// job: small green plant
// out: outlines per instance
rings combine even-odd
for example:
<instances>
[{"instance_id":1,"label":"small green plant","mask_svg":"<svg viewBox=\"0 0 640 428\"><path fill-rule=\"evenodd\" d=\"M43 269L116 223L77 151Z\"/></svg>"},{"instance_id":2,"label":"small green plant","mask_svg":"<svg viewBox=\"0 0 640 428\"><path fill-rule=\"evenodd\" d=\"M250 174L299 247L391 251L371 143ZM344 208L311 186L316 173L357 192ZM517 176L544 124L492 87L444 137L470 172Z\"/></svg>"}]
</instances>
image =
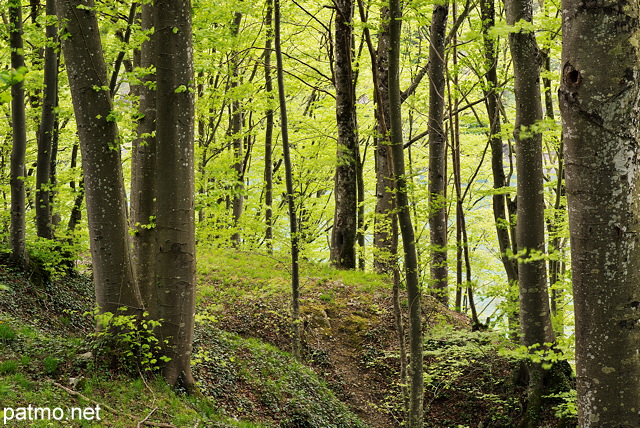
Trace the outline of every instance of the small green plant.
<instances>
[{"instance_id":1,"label":"small green plant","mask_svg":"<svg viewBox=\"0 0 640 428\"><path fill-rule=\"evenodd\" d=\"M1 321L0 322L0 341L7 343L15 339L16 334L14 330L12 329L10 325Z\"/></svg>"},{"instance_id":2,"label":"small green plant","mask_svg":"<svg viewBox=\"0 0 640 428\"><path fill-rule=\"evenodd\" d=\"M46 374L51 375L55 374L57 372L60 360L56 358L49 356L43 360L44 369Z\"/></svg>"},{"instance_id":3,"label":"small green plant","mask_svg":"<svg viewBox=\"0 0 640 428\"><path fill-rule=\"evenodd\" d=\"M16 372L18 368L18 362L14 360L7 360L0 363L0 374L4 374L4 375Z\"/></svg>"},{"instance_id":4,"label":"small green plant","mask_svg":"<svg viewBox=\"0 0 640 428\"><path fill-rule=\"evenodd\" d=\"M43 238L39 238L33 242L29 241L27 247L29 253L29 257L32 262L34 268L41 271L49 279L53 279L58 278L68 273L72 270L80 248L71 240L52 240Z\"/></svg>"},{"instance_id":5,"label":"small green plant","mask_svg":"<svg viewBox=\"0 0 640 428\"><path fill-rule=\"evenodd\" d=\"M577 393L575 389L570 390L570 391L547 395L546 398L558 399L562 401L554 407L556 417L563 419L577 419Z\"/></svg>"},{"instance_id":6,"label":"small green plant","mask_svg":"<svg viewBox=\"0 0 640 428\"><path fill-rule=\"evenodd\" d=\"M147 319L149 314L145 312L141 319L134 315L114 314L110 312L101 312L97 309L92 313L98 327L97 331L90 335L90 343L96 362L105 364L114 369L131 373L155 371L160 368L160 361L167 362L170 358L161 354L161 343L153 331L161 325L160 321ZM128 309L123 307L118 310L123 312Z\"/></svg>"}]
</instances>

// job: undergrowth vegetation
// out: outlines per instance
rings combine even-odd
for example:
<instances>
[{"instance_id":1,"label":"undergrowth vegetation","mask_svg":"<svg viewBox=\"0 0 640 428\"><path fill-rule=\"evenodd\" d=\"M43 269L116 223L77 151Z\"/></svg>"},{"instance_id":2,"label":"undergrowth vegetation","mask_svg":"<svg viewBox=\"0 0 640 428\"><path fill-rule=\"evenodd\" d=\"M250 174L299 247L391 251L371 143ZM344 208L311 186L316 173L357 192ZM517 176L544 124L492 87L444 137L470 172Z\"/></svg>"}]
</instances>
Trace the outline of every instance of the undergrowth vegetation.
<instances>
[{"instance_id":1,"label":"undergrowth vegetation","mask_svg":"<svg viewBox=\"0 0 640 428\"><path fill-rule=\"evenodd\" d=\"M301 363L291 358L289 274L287 264L275 257L251 253L218 250L209 252L201 251L193 369L201 394L193 398L171 390L153 375L161 357L153 324L141 324L124 314L98 314L93 308L93 291L90 277L72 273L33 282L28 274L0 265L0 408L15 408L29 404L64 408L102 405L104 421L76 421L65 426L100 426L129 427L145 421L179 427L196 426L219 427L387 427L403 425L403 381L400 376L400 358L390 283L378 275L347 272L308 262L301 263L301 314L303 349ZM429 296L424 298L425 356L425 406L427 427L515 426L521 420L526 394L526 381L520 378L523 357L518 348L498 333L471 330L468 317L447 310ZM545 398L544 426L557 426L559 416L570 422L575 414L575 394L551 391ZM51 426L48 421L23 422L11 426ZM95 321L100 321L102 329L94 330ZM406 312L407 302L403 300L400 307Z\"/></svg>"}]
</instances>

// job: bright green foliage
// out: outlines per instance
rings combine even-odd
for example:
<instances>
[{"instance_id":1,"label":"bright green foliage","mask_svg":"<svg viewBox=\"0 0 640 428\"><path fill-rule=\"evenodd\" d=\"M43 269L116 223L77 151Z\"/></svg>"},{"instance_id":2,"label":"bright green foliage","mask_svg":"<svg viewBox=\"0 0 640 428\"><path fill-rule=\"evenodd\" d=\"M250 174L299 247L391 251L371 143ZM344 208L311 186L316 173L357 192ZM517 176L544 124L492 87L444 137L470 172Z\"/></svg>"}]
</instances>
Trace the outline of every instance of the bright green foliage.
<instances>
[{"instance_id":1,"label":"bright green foliage","mask_svg":"<svg viewBox=\"0 0 640 428\"><path fill-rule=\"evenodd\" d=\"M169 361L168 357L160 354L161 345L154 332L162 323L158 321L146 319L140 320L134 315L114 314L110 312L100 312L97 308L93 313L98 329L90 335L90 346L95 355L95 360L99 365L106 364L108 368L130 373L157 371L162 363L160 361ZM124 312L127 308L121 308ZM146 318L148 314L142 316Z\"/></svg>"}]
</instances>

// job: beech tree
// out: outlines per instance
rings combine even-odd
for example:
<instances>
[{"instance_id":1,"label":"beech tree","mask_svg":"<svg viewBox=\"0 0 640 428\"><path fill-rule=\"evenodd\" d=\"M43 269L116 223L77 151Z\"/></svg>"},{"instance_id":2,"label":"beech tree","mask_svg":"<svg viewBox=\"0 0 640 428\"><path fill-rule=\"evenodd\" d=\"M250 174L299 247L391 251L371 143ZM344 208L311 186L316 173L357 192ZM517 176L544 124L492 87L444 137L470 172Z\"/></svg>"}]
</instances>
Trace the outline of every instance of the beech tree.
<instances>
[{"instance_id":1,"label":"beech tree","mask_svg":"<svg viewBox=\"0 0 640 428\"><path fill-rule=\"evenodd\" d=\"M52 198L52 156L54 135L56 131L56 114L58 83L57 25L55 19L56 15L55 6L55 0L46 0L46 40L44 64L44 87L41 119L38 132L38 150L36 184L36 219L38 236L53 239Z\"/></svg>"},{"instance_id":2,"label":"beech tree","mask_svg":"<svg viewBox=\"0 0 640 428\"><path fill-rule=\"evenodd\" d=\"M443 116L445 104L445 48L446 28L448 13L448 1L434 4L430 34L429 59L429 119L428 123L429 141L429 213L431 256L431 275L432 287L436 296L443 304L448 305L447 229L446 206L445 198L446 192L445 182L446 178L446 133L443 126Z\"/></svg>"},{"instance_id":3,"label":"beech tree","mask_svg":"<svg viewBox=\"0 0 640 428\"><path fill-rule=\"evenodd\" d=\"M640 96L638 47L636 37L640 11L637 2L625 1L612 3L610 7L570 0L563 0L562 74L560 95L566 162L566 183L571 241L571 262L576 322L576 366L579 426L584 427L639 426L638 411L640 407L640 363L638 353L640 338L638 309L640 305L640 246L638 228L640 223L638 159L639 153L638 113Z\"/></svg>"},{"instance_id":4,"label":"beech tree","mask_svg":"<svg viewBox=\"0 0 640 428\"><path fill-rule=\"evenodd\" d=\"M116 313L118 308L125 307L131 312L142 313L142 303L138 287L135 283L130 256L128 226L118 127L112 115L113 107L111 96L108 89L107 72L93 0L56 0L56 8L64 37L62 43L82 154L90 243L97 303L102 311Z\"/></svg>"},{"instance_id":5,"label":"beech tree","mask_svg":"<svg viewBox=\"0 0 640 428\"><path fill-rule=\"evenodd\" d=\"M156 232L155 223L157 210L156 205L157 181L156 168L156 92L153 88L156 75L150 71L156 65L156 34L153 28L154 24L155 8L151 3L146 3L141 6L141 30L147 33L147 39L141 45L138 62L140 67L150 73L143 77L141 83L134 88L139 98L139 110L137 126L137 139L133 142L132 157L130 224L133 231L132 259L134 264L135 279L140 291L145 308L151 318L156 319L158 315L158 303L156 285Z\"/></svg>"},{"instance_id":6,"label":"beech tree","mask_svg":"<svg viewBox=\"0 0 640 428\"><path fill-rule=\"evenodd\" d=\"M275 50L278 90L278 97L280 109L281 128L285 169L286 191L286 199L288 208L291 251L291 281L292 303L291 307L292 337L292 346L293 354L296 359L301 359L300 303L299 268L299 252L298 223L295 206L294 189L288 132L288 122L286 96L284 81L284 73L281 36L281 15L280 0L274 0L274 46Z\"/></svg>"},{"instance_id":7,"label":"beech tree","mask_svg":"<svg viewBox=\"0 0 640 428\"><path fill-rule=\"evenodd\" d=\"M541 256L545 251L544 197L542 157L542 134L537 127L542 119L539 53L534 33L524 27L508 34L514 69L514 89L516 100L516 120L514 126L514 134L516 146L517 196L517 214L516 237L518 245L518 270L521 336L522 344L532 350L541 350L556 341L551 323L545 259ZM540 363L531 361L528 365L529 379L529 394L526 413L522 426L537 427L544 385L545 371ZM530 23L533 18L533 8L531 0L511 0L506 3L507 21L509 25Z\"/></svg>"},{"instance_id":8,"label":"beech tree","mask_svg":"<svg viewBox=\"0 0 640 428\"><path fill-rule=\"evenodd\" d=\"M395 185L399 225L403 242L407 295L409 310L409 338L410 360L409 374L410 384L410 396L408 414L408 426L419 428L423 426L423 409L424 391L422 315L421 291L418 276L418 267L415 244L415 239L408 198L404 161L401 107L401 95L399 78L400 74L399 58L400 54L400 40L402 24L402 10L398 0L390 0L389 49L389 66L388 70L389 86L390 126L390 136L393 164L393 174Z\"/></svg>"},{"instance_id":9,"label":"beech tree","mask_svg":"<svg viewBox=\"0 0 640 428\"><path fill-rule=\"evenodd\" d=\"M25 186L24 182L26 174L25 161L27 141L25 109L25 97L23 85L23 75L26 71L24 60L24 45L22 37L22 8L20 0L9 0L10 30L11 66L15 74L15 80L11 87L11 115L12 137L11 168L11 233L10 237L11 249L11 258L14 264L27 268L28 262L26 248L26 227Z\"/></svg>"},{"instance_id":10,"label":"beech tree","mask_svg":"<svg viewBox=\"0 0 640 428\"><path fill-rule=\"evenodd\" d=\"M171 385L192 391L196 388L190 364L194 326L195 308L195 226L194 181L194 80L191 11L191 0L156 0L155 5L155 29L157 33L156 112L157 117L156 128L157 213L156 224L157 250L156 259L158 314L162 322L160 337L169 341L163 350L171 360L165 363L163 370L165 380Z\"/></svg>"},{"instance_id":11,"label":"beech tree","mask_svg":"<svg viewBox=\"0 0 640 428\"><path fill-rule=\"evenodd\" d=\"M355 86L353 64L353 0L339 0L334 3L336 8L335 27L335 59L334 74L336 93L336 113L338 133L337 148L337 163L335 177L335 210L331 241L331 261L336 267L346 269L354 269L356 265L357 196L357 180L358 142L355 103Z\"/></svg>"}]
</instances>

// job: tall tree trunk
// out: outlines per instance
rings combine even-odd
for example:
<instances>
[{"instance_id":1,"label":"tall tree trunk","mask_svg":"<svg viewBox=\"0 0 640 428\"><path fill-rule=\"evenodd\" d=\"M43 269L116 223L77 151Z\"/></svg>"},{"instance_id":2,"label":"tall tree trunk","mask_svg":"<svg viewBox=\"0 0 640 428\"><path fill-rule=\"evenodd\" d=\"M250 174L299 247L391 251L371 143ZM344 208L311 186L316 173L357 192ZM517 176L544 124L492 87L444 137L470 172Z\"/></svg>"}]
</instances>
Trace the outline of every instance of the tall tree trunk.
<instances>
[{"instance_id":1,"label":"tall tree trunk","mask_svg":"<svg viewBox=\"0 0 640 428\"><path fill-rule=\"evenodd\" d=\"M389 110L389 8L382 5L381 12L381 25L378 36L378 45L376 55L374 90L376 97L377 134L375 152L376 190L376 202L374 222L374 270L380 273L392 274L396 265L398 228L393 189L395 185L393 177L389 132L390 115Z\"/></svg>"},{"instance_id":2,"label":"tall tree trunk","mask_svg":"<svg viewBox=\"0 0 640 428\"><path fill-rule=\"evenodd\" d=\"M104 87L107 83L107 70L104 60L98 24L93 1L69 0L56 0L56 7L59 20L63 25L68 36L64 38L63 46L82 155L91 251L97 302L102 311L117 313L119 307L127 307L130 312L139 313L142 307L139 291L134 281L130 257L124 186L121 164L118 129L116 123L107 119L114 107L108 91L94 89Z\"/></svg>"},{"instance_id":3,"label":"tall tree trunk","mask_svg":"<svg viewBox=\"0 0 640 428\"><path fill-rule=\"evenodd\" d=\"M239 99L234 99L231 103L230 131L233 141L234 156L235 160L233 166L236 173L236 178L237 182L233 191L232 214L234 225L236 229L232 237L232 244L235 248L239 248L241 244L242 238L240 230L240 219L244 210L244 150L242 134L243 122L243 110ZM232 61L233 73L230 84L231 91L240 85L240 62L238 53L234 53ZM233 33L234 37L238 36L242 19L242 15L239 11L234 14ZM235 93L233 97L239 97Z\"/></svg>"},{"instance_id":4,"label":"tall tree trunk","mask_svg":"<svg viewBox=\"0 0 640 428\"><path fill-rule=\"evenodd\" d=\"M333 265L342 269L354 269L356 265L356 253L355 249L357 226L357 182L358 142L356 126L355 105L355 90L352 64L353 56L352 50L353 42L353 0L336 0L335 37L335 66L334 70L336 94L336 115L338 132L337 151L337 163L335 177L335 209L332 233L330 258Z\"/></svg>"},{"instance_id":5,"label":"tall tree trunk","mask_svg":"<svg viewBox=\"0 0 640 428\"><path fill-rule=\"evenodd\" d=\"M84 199L84 178L81 178L78 186L74 179L70 183L70 187L75 195L74 202L69 218L67 229L68 232L72 233L75 229L81 220L82 212L82 203ZM79 147L78 143L74 143L72 149L70 165L71 170L74 170L77 166L78 153Z\"/></svg>"},{"instance_id":6,"label":"tall tree trunk","mask_svg":"<svg viewBox=\"0 0 640 428\"><path fill-rule=\"evenodd\" d=\"M271 103L273 99L273 85L271 60L272 54L273 30L273 0L267 0L267 7L265 19L265 24L267 28L267 36L265 44L265 57L264 61L265 85L265 89L270 103L267 108L266 113L265 136L265 149L264 170L265 192L265 239L267 250L271 254L273 250L273 146L274 111Z\"/></svg>"},{"instance_id":7,"label":"tall tree trunk","mask_svg":"<svg viewBox=\"0 0 640 428\"><path fill-rule=\"evenodd\" d=\"M408 415L408 426L415 428L421 428L423 424L423 400L424 396L423 363L421 292L418 276L418 267L415 244L415 240L407 191L404 161L401 108L401 95L399 78L400 68L401 9L399 0L390 0L389 41L390 41L389 66L390 135L398 217L403 243L407 292L409 311L410 383L410 399Z\"/></svg>"},{"instance_id":8,"label":"tall tree trunk","mask_svg":"<svg viewBox=\"0 0 640 428\"><path fill-rule=\"evenodd\" d=\"M135 280L139 288L146 309L152 319L158 319L158 294L156 288L155 258L157 253L156 244L156 231L155 227L157 183L156 168L156 140L155 136L156 122L156 91L152 88L155 76L150 74L143 77L140 85L135 88L139 97L139 116L137 132L137 138L133 144L131 166L132 173L131 182L131 195L130 224L134 233L132 239L132 258L134 265ZM144 42L141 47L139 65L143 69L156 66L156 34L153 32L148 35L149 39ZM154 6L146 2L142 7L142 16L141 27L142 31L148 32L154 27Z\"/></svg>"},{"instance_id":9,"label":"tall tree trunk","mask_svg":"<svg viewBox=\"0 0 640 428\"><path fill-rule=\"evenodd\" d=\"M502 131L500 117L497 69L498 58L496 52L495 38L489 34L489 30L495 26L495 0L482 0L481 4L483 40L484 44L486 76L485 102L489 121L489 135L491 151L491 161L493 180L493 188L500 191L493 195L492 202L495 226L500 252L500 257L507 276L506 295L512 296L511 289L516 284L518 279L517 264L515 260L507 255L515 246L515 235L509 234L512 227L507 210L507 200L509 196L501 190L508 186L504 170L504 161L503 142L500 135ZM518 337L517 325L518 311L518 301L509 297L508 312L509 336L514 339Z\"/></svg>"},{"instance_id":10,"label":"tall tree trunk","mask_svg":"<svg viewBox=\"0 0 640 428\"><path fill-rule=\"evenodd\" d=\"M514 134L516 142L517 200L517 213L516 238L519 248L518 266L520 307L520 321L522 336L522 344L530 348L534 347L543 348L546 344L554 342L554 334L551 323L545 259L539 256L545 252L544 198L542 158L542 134L534 128L542 118L539 53L534 33L527 30L520 30L509 34L510 47L514 66L514 84L516 103L516 117ZM533 427L537 425L541 405L544 373L542 365L531 362L528 366L529 372L529 397L523 426ZM533 7L531 0L510 0L506 2L507 8L507 23L511 25L523 20L531 23Z\"/></svg>"},{"instance_id":11,"label":"tall tree trunk","mask_svg":"<svg viewBox=\"0 0 640 428\"><path fill-rule=\"evenodd\" d=\"M172 359L163 366L163 375L168 384L191 391L196 388L192 374L190 361L194 328L195 306L195 260L194 153L194 72L190 0L155 0L155 20L157 64L156 81L156 127L157 215L156 222L157 252L156 261L158 304L158 314L163 323L160 329L161 339L169 340L163 352Z\"/></svg>"},{"instance_id":12,"label":"tall tree trunk","mask_svg":"<svg viewBox=\"0 0 640 428\"><path fill-rule=\"evenodd\" d=\"M278 89L281 123L281 132L283 144L283 152L288 206L290 223L292 279L291 285L292 289L292 338L293 336L292 346L293 354L296 359L301 359L300 312L299 307L300 292L299 287L299 269L298 260L299 256L298 237L298 229L295 206L291 159L290 154L288 132L286 101L284 83L284 75L281 45L281 35L280 24L281 20L280 5L280 0L274 0L274 43L275 47Z\"/></svg>"},{"instance_id":13,"label":"tall tree trunk","mask_svg":"<svg viewBox=\"0 0 640 428\"><path fill-rule=\"evenodd\" d=\"M357 182L357 221L356 226L357 230L356 235L356 240L358 248L357 254L358 262L358 269L364 271L366 263L365 256L365 234L366 230L365 223L365 197L364 174L364 160L360 152L359 148L356 149L356 160L357 172L356 176Z\"/></svg>"},{"instance_id":14,"label":"tall tree trunk","mask_svg":"<svg viewBox=\"0 0 640 428\"><path fill-rule=\"evenodd\" d=\"M445 103L445 44L448 9L448 0L434 5L430 34L429 61L429 77L430 81L429 100L429 118L428 123L429 141L429 215L431 258L431 286L437 299L447 306L448 302L447 232L446 205L446 133L443 127L443 115Z\"/></svg>"},{"instance_id":15,"label":"tall tree trunk","mask_svg":"<svg viewBox=\"0 0 640 428\"><path fill-rule=\"evenodd\" d=\"M566 167L566 187L569 210L572 270L576 323L576 365L579 426L584 427L605 427L639 426L640 392L640 364L638 350L640 339L639 317L640 297L640 196L638 112L640 108L640 61L636 39L640 11L637 2L625 1L611 3L610 7L573 0L563 0L563 43L560 103L563 119Z\"/></svg>"},{"instance_id":16,"label":"tall tree trunk","mask_svg":"<svg viewBox=\"0 0 640 428\"><path fill-rule=\"evenodd\" d=\"M26 120L24 87L22 80L13 83L11 90L12 100L11 104L12 146L10 174L11 200L11 226L10 233L11 259L13 263L24 268L28 267L28 259L26 249L26 214L25 201L26 197L24 180L25 174L25 162L27 141L26 130ZM22 15L21 0L9 0L10 30L11 66L19 74L23 72L24 65Z\"/></svg>"},{"instance_id":17,"label":"tall tree trunk","mask_svg":"<svg viewBox=\"0 0 640 428\"><path fill-rule=\"evenodd\" d=\"M44 93L42 105L42 113L38 136L38 148L36 182L36 223L38 236L49 239L53 239L52 218L52 185L51 174L52 144L55 131L56 117L55 107L57 103L58 69L58 59L55 43L57 43L57 26L53 19L56 14L54 0L47 0L46 5L47 24L46 29L47 44L45 48L44 71Z\"/></svg>"}]
</instances>

